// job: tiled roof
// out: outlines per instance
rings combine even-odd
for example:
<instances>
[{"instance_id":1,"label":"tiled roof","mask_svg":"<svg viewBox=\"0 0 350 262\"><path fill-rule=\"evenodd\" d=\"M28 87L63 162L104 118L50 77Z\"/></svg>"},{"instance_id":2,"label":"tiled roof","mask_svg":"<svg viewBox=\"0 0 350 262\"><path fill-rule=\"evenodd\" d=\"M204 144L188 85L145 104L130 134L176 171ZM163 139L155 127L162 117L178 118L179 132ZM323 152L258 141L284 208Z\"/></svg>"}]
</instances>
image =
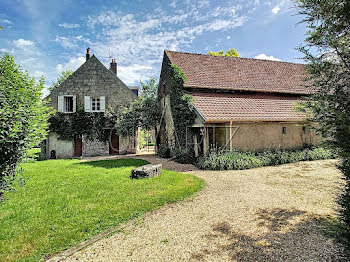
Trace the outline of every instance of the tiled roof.
<instances>
[{"instance_id":1,"label":"tiled roof","mask_svg":"<svg viewBox=\"0 0 350 262\"><path fill-rule=\"evenodd\" d=\"M294 107L300 99L283 95L273 95L267 94L263 95L259 94L238 94L216 93L201 93L193 93L194 104L196 108L203 117L205 121L261 121L301 121L305 118L303 114L295 111Z\"/></svg>"},{"instance_id":2,"label":"tiled roof","mask_svg":"<svg viewBox=\"0 0 350 262\"><path fill-rule=\"evenodd\" d=\"M308 94L313 91L305 87L304 80L306 76L305 67L301 64L246 58L222 57L199 54L165 51L172 64L179 66L186 76L187 80L184 85L186 87L231 90L267 92L272 92L296 94Z\"/></svg>"}]
</instances>

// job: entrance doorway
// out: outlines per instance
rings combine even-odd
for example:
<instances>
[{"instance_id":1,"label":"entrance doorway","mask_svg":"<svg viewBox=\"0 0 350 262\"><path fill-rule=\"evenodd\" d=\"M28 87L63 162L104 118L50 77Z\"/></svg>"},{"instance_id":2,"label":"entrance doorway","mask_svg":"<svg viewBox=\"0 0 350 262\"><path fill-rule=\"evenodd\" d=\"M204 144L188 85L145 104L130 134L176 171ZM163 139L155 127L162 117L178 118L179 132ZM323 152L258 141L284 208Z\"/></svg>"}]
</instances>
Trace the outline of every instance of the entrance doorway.
<instances>
[{"instance_id":1,"label":"entrance doorway","mask_svg":"<svg viewBox=\"0 0 350 262\"><path fill-rule=\"evenodd\" d=\"M74 138L74 156L76 157L78 157L82 156L82 140L80 136L79 135L75 135Z\"/></svg>"},{"instance_id":2,"label":"entrance doorway","mask_svg":"<svg viewBox=\"0 0 350 262\"><path fill-rule=\"evenodd\" d=\"M114 155L119 154L119 137L120 136L116 135L115 130L112 130L110 139L109 154L110 155Z\"/></svg>"}]
</instances>

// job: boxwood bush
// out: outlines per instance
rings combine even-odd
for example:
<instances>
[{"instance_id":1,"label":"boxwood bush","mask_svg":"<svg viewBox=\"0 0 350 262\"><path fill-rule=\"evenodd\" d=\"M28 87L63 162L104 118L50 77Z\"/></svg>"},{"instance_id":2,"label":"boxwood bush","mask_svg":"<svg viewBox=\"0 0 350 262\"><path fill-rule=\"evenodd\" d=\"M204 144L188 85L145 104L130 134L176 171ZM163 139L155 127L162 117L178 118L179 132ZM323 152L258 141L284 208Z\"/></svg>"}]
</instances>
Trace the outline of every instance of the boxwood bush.
<instances>
[{"instance_id":1,"label":"boxwood bush","mask_svg":"<svg viewBox=\"0 0 350 262\"><path fill-rule=\"evenodd\" d=\"M158 156L162 158L170 158L170 149L167 145L161 144L157 150L157 156Z\"/></svg>"},{"instance_id":2,"label":"boxwood bush","mask_svg":"<svg viewBox=\"0 0 350 262\"><path fill-rule=\"evenodd\" d=\"M337 153L333 150L320 147L315 147L313 148L308 148L296 150L285 150L281 149L271 150L267 150L260 152L234 152L222 153L212 152L207 156L200 157L197 162L197 166L201 169L218 170L238 170L254 168L264 166L277 165L296 162L299 161L305 161L337 158Z\"/></svg>"}]
</instances>

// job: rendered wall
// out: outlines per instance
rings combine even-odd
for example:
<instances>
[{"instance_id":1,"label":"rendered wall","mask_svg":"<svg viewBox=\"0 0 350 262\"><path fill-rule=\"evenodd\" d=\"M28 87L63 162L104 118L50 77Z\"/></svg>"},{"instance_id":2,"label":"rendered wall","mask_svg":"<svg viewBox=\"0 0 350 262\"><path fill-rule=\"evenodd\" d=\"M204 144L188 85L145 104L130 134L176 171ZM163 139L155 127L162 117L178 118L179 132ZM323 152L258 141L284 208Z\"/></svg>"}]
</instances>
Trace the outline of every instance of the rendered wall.
<instances>
[{"instance_id":1,"label":"rendered wall","mask_svg":"<svg viewBox=\"0 0 350 262\"><path fill-rule=\"evenodd\" d=\"M252 151L259 151L265 149L283 148L287 149L300 148L317 143L319 139L315 135L308 127L303 132L303 128L300 124L294 123L276 123L272 122L254 123L241 123L233 122L230 133L229 123L225 124L212 124L213 126L217 126L217 131L215 135L217 143L221 145L226 144L230 139L230 134L233 136L226 149L245 151L247 150ZM284 135L281 128L286 127L286 132ZM208 137L206 137L206 144L208 144ZM219 127L220 125L228 127L227 128ZM235 134L235 129L237 130Z\"/></svg>"},{"instance_id":2,"label":"rendered wall","mask_svg":"<svg viewBox=\"0 0 350 262\"><path fill-rule=\"evenodd\" d=\"M51 151L54 150L56 151L56 157L59 158L69 158L73 157L74 152L74 148L73 141L67 141L58 139L58 135L55 133L50 133L47 138L46 147L46 154L47 158L51 158Z\"/></svg>"}]
</instances>

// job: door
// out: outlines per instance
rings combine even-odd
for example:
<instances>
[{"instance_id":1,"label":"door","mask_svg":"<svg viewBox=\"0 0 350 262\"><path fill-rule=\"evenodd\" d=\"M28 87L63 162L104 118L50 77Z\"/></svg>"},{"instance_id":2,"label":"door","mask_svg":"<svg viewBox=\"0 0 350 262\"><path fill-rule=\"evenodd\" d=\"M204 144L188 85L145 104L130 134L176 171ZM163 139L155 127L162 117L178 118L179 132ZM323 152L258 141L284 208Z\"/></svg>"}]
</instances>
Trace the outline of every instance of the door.
<instances>
[{"instance_id":1,"label":"door","mask_svg":"<svg viewBox=\"0 0 350 262\"><path fill-rule=\"evenodd\" d=\"M79 135L75 135L74 138L74 156L77 157L82 156L82 140L80 136Z\"/></svg>"},{"instance_id":2,"label":"door","mask_svg":"<svg viewBox=\"0 0 350 262\"><path fill-rule=\"evenodd\" d=\"M109 149L109 153L110 155L114 155L119 154L119 136L116 135L115 130L112 130L111 135L110 144L111 142Z\"/></svg>"}]
</instances>

